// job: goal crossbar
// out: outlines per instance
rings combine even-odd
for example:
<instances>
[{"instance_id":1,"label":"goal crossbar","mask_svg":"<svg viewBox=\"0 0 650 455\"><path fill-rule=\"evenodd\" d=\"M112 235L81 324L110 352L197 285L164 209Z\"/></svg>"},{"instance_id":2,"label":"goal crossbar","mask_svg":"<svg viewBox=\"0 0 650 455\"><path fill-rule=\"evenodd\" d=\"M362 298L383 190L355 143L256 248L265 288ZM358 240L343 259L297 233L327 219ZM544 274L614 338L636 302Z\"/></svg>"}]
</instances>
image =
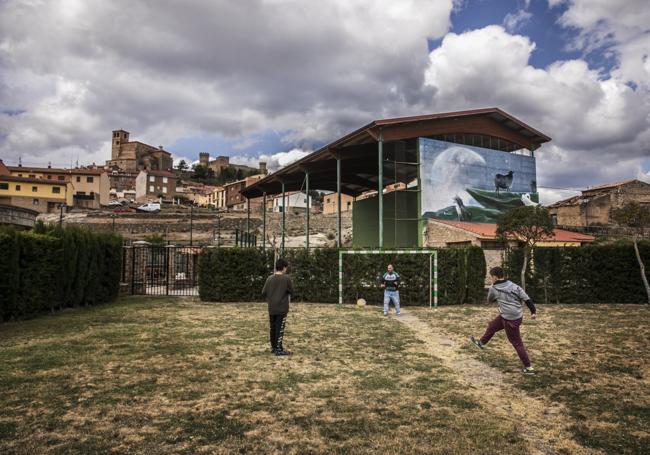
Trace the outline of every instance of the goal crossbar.
<instances>
[{"instance_id":1,"label":"goal crossbar","mask_svg":"<svg viewBox=\"0 0 650 455\"><path fill-rule=\"evenodd\" d=\"M343 255L380 254L420 254L429 255L429 300L430 308L437 308L438 304L438 257L437 250L339 250L339 305L343 304Z\"/></svg>"}]
</instances>

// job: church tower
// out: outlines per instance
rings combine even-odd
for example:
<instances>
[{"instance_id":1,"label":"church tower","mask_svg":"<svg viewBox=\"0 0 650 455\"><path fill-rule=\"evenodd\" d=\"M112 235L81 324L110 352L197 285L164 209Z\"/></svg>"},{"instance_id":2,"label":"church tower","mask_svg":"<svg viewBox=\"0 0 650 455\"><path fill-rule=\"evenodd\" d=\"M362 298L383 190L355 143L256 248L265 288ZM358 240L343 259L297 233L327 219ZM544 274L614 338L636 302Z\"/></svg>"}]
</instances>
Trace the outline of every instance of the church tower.
<instances>
[{"instance_id":1,"label":"church tower","mask_svg":"<svg viewBox=\"0 0 650 455\"><path fill-rule=\"evenodd\" d=\"M119 159L122 144L129 142L129 132L119 129L121 130L114 130L112 133L112 160L116 160Z\"/></svg>"}]
</instances>

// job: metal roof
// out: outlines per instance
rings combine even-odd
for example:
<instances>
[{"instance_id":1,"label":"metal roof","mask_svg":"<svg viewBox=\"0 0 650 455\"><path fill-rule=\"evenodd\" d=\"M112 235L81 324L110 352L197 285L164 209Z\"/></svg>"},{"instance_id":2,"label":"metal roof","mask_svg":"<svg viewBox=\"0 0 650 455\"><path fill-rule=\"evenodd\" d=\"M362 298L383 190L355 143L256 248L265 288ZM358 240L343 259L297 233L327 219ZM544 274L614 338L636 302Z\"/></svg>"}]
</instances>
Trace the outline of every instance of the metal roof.
<instances>
[{"instance_id":1,"label":"metal roof","mask_svg":"<svg viewBox=\"0 0 650 455\"><path fill-rule=\"evenodd\" d=\"M282 182L285 182L285 191L303 189L305 169L310 172L310 189L336 191L336 156L341 158L342 177L341 181L342 193L355 196L372 189L377 189L378 181L377 142L381 133L384 141L388 142L448 134L480 134L500 137L522 148L533 150L552 139L498 108L479 109L377 120L371 122L270 175L243 190L242 194L248 198L261 197L264 193L275 194L282 192ZM387 185L403 180L392 178L388 174L394 175L400 170L389 168L383 182ZM384 166L390 166L391 162L386 162Z\"/></svg>"}]
</instances>

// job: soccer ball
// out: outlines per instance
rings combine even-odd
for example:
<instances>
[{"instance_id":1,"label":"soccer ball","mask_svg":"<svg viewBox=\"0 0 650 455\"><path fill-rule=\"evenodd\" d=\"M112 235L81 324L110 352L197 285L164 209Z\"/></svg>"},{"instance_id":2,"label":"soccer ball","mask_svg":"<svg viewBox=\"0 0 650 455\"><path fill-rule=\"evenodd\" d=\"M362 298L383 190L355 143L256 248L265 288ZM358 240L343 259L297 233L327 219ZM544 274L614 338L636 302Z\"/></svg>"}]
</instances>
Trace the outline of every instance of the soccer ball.
<instances>
[{"instance_id":1,"label":"soccer ball","mask_svg":"<svg viewBox=\"0 0 650 455\"><path fill-rule=\"evenodd\" d=\"M359 306L365 306L366 304L366 300L362 298L359 298L356 303L358 307Z\"/></svg>"}]
</instances>

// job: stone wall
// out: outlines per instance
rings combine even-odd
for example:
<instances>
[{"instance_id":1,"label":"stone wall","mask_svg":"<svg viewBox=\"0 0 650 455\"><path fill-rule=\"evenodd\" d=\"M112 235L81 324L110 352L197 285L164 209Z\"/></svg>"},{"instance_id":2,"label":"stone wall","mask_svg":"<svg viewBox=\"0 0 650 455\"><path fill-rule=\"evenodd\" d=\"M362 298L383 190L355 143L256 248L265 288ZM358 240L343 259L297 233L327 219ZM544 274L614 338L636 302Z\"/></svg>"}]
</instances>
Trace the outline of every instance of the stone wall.
<instances>
[{"instance_id":1,"label":"stone wall","mask_svg":"<svg viewBox=\"0 0 650 455\"><path fill-rule=\"evenodd\" d=\"M446 247L450 243L467 242L472 245L480 246L480 241L478 240L476 235L461 229L440 223L433 220L427 220L426 228L425 229L424 246L429 247Z\"/></svg>"}]
</instances>

